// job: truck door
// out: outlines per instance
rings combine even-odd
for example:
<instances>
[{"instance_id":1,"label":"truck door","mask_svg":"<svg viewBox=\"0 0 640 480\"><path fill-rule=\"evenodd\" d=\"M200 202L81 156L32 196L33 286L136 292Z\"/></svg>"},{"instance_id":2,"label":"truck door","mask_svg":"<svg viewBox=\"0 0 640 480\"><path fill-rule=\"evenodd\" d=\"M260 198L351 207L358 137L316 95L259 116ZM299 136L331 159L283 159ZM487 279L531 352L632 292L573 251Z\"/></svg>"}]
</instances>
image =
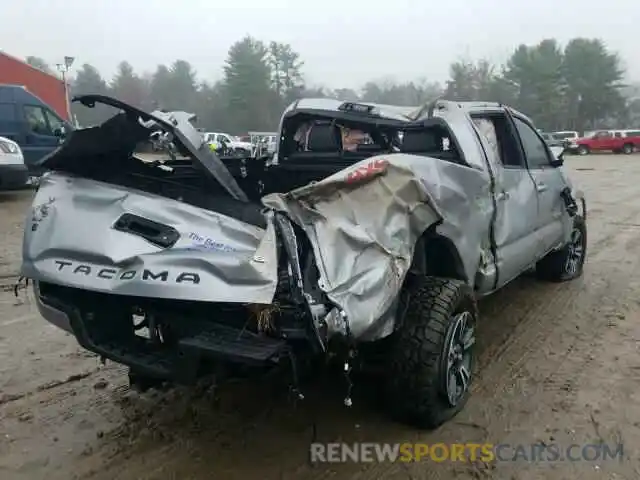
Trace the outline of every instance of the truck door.
<instances>
[{"instance_id":1,"label":"truck door","mask_svg":"<svg viewBox=\"0 0 640 480\"><path fill-rule=\"evenodd\" d=\"M21 147L24 153L25 163L29 168L30 171L36 175L42 173L35 165L40 159L58 147L61 142L61 136L64 130L64 122L46 107L39 105L34 105L24 104L22 108L24 120L22 129L24 133Z\"/></svg>"},{"instance_id":2,"label":"truck door","mask_svg":"<svg viewBox=\"0 0 640 480\"><path fill-rule=\"evenodd\" d=\"M522 148L530 174L534 180L538 203L538 213L535 227L540 241L540 247L538 251L538 258L562 243L565 235L566 207L561 195L562 190L567 186L564 181L564 177L558 169L551 166L552 154L535 130L525 119L513 117L519 135Z\"/></svg>"},{"instance_id":3,"label":"truck door","mask_svg":"<svg viewBox=\"0 0 640 480\"><path fill-rule=\"evenodd\" d=\"M516 128L504 112L496 113L492 112L480 116L473 114L474 121L481 119L485 122L489 121L493 126L495 138L493 142L494 154L499 160L495 178L496 217L494 227L494 234L496 253L497 280L494 287L499 288L523 272L531 263L532 256L539 248L539 241L535 228L538 211L537 195L534 182L528 170L518 142Z\"/></svg>"},{"instance_id":4,"label":"truck door","mask_svg":"<svg viewBox=\"0 0 640 480\"><path fill-rule=\"evenodd\" d=\"M611 132L607 131L599 131L592 137L590 146L591 150L595 151L612 150L614 147L615 140Z\"/></svg>"}]
</instances>

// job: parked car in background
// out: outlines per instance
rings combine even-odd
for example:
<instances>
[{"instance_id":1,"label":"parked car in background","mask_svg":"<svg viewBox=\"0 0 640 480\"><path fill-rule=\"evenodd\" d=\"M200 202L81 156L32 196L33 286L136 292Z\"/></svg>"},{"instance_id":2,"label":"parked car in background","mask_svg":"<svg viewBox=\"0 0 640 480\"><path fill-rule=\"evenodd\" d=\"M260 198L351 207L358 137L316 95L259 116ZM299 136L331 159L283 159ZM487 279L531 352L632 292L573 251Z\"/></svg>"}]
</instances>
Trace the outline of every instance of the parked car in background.
<instances>
[{"instance_id":1,"label":"parked car in background","mask_svg":"<svg viewBox=\"0 0 640 480\"><path fill-rule=\"evenodd\" d=\"M225 133L212 132L208 132L204 134L205 142L210 143L224 143L230 148L233 153L238 154L247 155L247 156L252 154L252 147L251 143L239 141L237 138Z\"/></svg>"},{"instance_id":2,"label":"parked car in background","mask_svg":"<svg viewBox=\"0 0 640 480\"><path fill-rule=\"evenodd\" d=\"M624 137L640 137L640 129L630 129L625 130L621 130L622 133Z\"/></svg>"},{"instance_id":3,"label":"parked car in background","mask_svg":"<svg viewBox=\"0 0 640 480\"><path fill-rule=\"evenodd\" d=\"M5 137L0 137L0 191L19 189L25 187L29 178L28 174L28 170L25 165L22 151L17 143Z\"/></svg>"},{"instance_id":4,"label":"parked car in background","mask_svg":"<svg viewBox=\"0 0 640 480\"><path fill-rule=\"evenodd\" d=\"M567 148L570 151L582 155L586 155L593 152L597 152L610 151L616 153L630 154L640 147L640 136L629 135L625 132L636 132L636 130L601 130L596 132L591 136L571 140Z\"/></svg>"},{"instance_id":5,"label":"parked car in background","mask_svg":"<svg viewBox=\"0 0 640 480\"><path fill-rule=\"evenodd\" d=\"M557 131L555 132L551 132L551 136L552 135L556 138L562 140L567 140L576 139L580 137L579 133L576 131Z\"/></svg>"},{"instance_id":6,"label":"parked car in background","mask_svg":"<svg viewBox=\"0 0 640 480\"><path fill-rule=\"evenodd\" d=\"M548 146L553 147L565 147L567 143L566 139L556 137L553 133L540 132L542 139L546 142Z\"/></svg>"},{"instance_id":7,"label":"parked car in background","mask_svg":"<svg viewBox=\"0 0 640 480\"><path fill-rule=\"evenodd\" d=\"M266 154L271 154L275 153L276 147L276 140L278 136L278 132L263 132L253 131L248 133L249 140L253 147L253 151L256 157L260 157Z\"/></svg>"},{"instance_id":8,"label":"parked car in background","mask_svg":"<svg viewBox=\"0 0 640 480\"><path fill-rule=\"evenodd\" d=\"M12 85L0 85L0 135L18 144L20 147L31 176L36 177L42 174L43 170L39 164L40 160L59 146L64 136L74 128L71 124L60 117L54 109L28 90L20 86Z\"/></svg>"},{"instance_id":9,"label":"parked car in background","mask_svg":"<svg viewBox=\"0 0 640 480\"><path fill-rule=\"evenodd\" d=\"M277 145L277 135L271 135L263 138L260 143L262 153L272 154L275 153Z\"/></svg>"}]
</instances>

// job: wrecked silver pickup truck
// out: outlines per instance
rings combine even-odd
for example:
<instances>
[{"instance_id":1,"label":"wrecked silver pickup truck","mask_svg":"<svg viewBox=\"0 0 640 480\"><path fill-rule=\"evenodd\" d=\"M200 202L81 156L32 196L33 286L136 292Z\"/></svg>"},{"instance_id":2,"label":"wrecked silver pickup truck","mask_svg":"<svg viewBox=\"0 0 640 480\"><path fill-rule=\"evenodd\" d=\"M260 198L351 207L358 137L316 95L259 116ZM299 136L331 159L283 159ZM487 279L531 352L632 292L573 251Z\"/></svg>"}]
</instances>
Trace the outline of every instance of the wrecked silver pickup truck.
<instances>
[{"instance_id":1,"label":"wrecked silver pickup truck","mask_svg":"<svg viewBox=\"0 0 640 480\"><path fill-rule=\"evenodd\" d=\"M292 387L299 396L298 371L319 358L337 358L348 380L352 367L382 361L386 403L392 416L420 427L435 427L455 415L469 398L478 312L475 299L497 290L533 266L541 278L553 281L571 280L581 274L586 252L586 203L564 174L562 155L550 150L526 116L498 104L435 102L416 109L308 98L292 104L283 114L275 159L220 158L211 152L193 126L168 113L147 113L108 97L87 95L75 100L89 106L101 101L122 111L100 126L72 132L60 148L42 161L46 170L25 225L22 275L33 280L39 310L46 320L75 335L81 345L107 359L129 366L131 382L142 387L157 379L191 383L201 376L281 368L289 373ZM167 131L185 158L154 162L142 161L133 152L157 128ZM347 381L347 406L351 383Z\"/></svg>"}]
</instances>

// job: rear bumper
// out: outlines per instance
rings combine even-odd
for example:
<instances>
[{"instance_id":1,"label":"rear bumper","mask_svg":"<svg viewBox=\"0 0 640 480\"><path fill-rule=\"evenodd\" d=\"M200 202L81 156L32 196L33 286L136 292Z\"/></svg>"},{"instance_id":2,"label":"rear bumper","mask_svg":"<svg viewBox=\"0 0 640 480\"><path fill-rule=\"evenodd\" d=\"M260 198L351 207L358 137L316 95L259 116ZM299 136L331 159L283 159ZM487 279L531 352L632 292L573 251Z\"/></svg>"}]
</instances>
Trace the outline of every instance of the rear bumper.
<instances>
[{"instance_id":1,"label":"rear bumper","mask_svg":"<svg viewBox=\"0 0 640 480\"><path fill-rule=\"evenodd\" d=\"M134 334L117 316L116 311L111 318L103 315L98 318L83 306L77 306L68 302L67 295L58 295L55 291L64 288L72 294L81 294L79 290L34 282L34 291L39 312L50 323L74 335L81 346L105 358L127 366L137 373L156 378L188 384L195 382L200 374L216 362L240 364L257 367L273 366L289 355L289 346L284 340L263 336L238 328L211 322L195 322L171 344L158 345ZM104 299L106 294L88 293L89 298L96 300Z\"/></svg>"},{"instance_id":2,"label":"rear bumper","mask_svg":"<svg viewBox=\"0 0 640 480\"><path fill-rule=\"evenodd\" d=\"M5 190L12 190L24 188L26 187L29 176L28 170L26 166L21 164L13 165L0 165L0 191Z\"/></svg>"},{"instance_id":3,"label":"rear bumper","mask_svg":"<svg viewBox=\"0 0 640 480\"><path fill-rule=\"evenodd\" d=\"M34 295L39 312L44 319L55 326L69 333L74 334L73 330L71 326L70 318L60 305L53 306L49 303L45 303L41 295L39 282L34 281L33 284Z\"/></svg>"}]
</instances>

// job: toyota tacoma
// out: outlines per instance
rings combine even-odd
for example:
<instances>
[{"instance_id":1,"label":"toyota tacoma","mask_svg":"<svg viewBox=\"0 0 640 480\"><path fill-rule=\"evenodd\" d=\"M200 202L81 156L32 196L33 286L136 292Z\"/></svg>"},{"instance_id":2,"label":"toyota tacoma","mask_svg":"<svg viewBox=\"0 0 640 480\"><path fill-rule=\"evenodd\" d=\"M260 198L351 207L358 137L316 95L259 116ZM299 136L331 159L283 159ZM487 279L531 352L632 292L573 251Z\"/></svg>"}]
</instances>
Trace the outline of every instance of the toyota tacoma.
<instances>
[{"instance_id":1,"label":"toyota tacoma","mask_svg":"<svg viewBox=\"0 0 640 480\"><path fill-rule=\"evenodd\" d=\"M216 156L193 126L166 112L145 112L109 97L90 95L74 99L88 106L103 102L122 111L100 126L75 131L42 163L46 171L26 221L22 274L32 280L39 310L46 320L73 334L84 348L129 367L131 383L140 386L156 381L191 383L203 376L282 370L300 398L299 371L312 371L317 359L336 358L345 376L345 404L350 405L351 369L378 361L387 409L393 417L421 428L434 428L460 412L469 396L473 374L478 311L476 302L534 267L541 280L564 281L581 276L586 252L586 202L564 173L562 152L549 147L526 116L500 104L435 101L418 108L344 102L327 99L302 99L288 106L281 120L276 154L263 160ZM135 148L157 129L165 130L182 156L151 162L138 159Z\"/></svg>"}]
</instances>

